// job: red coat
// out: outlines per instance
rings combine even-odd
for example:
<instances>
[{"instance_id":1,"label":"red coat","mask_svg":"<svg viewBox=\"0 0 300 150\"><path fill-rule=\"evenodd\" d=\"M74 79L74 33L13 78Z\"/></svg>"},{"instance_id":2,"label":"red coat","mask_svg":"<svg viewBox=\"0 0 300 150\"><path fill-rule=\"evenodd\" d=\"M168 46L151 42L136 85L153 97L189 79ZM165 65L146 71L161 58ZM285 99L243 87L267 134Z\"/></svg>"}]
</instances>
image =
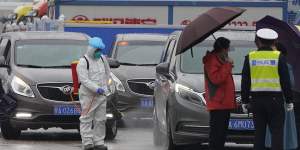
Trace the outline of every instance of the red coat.
<instances>
[{"instance_id":1,"label":"red coat","mask_svg":"<svg viewBox=\"0 0 300 150\"><path fill-rule=\"evenodd\" d=\"M208 52L204 58L203 59L205 74L205 97L207 105L207 109L210 110L217 110L232 109L236 108L235 93L234 81L232 75L232 64L223 62L220 59L214 52ZM207 78L208 76L209 80Z\"/></svg>"}]
</instances>

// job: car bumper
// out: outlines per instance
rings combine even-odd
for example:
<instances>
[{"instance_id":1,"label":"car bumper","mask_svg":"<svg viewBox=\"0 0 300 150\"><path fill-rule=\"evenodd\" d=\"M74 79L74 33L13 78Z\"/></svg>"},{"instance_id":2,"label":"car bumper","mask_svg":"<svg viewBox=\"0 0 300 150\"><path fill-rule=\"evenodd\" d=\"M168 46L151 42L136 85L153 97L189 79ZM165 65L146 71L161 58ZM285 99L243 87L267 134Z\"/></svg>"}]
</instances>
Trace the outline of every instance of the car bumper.
<instances>
[{"instance_id":1,"label":"car bumper","mask_svg":"<svg viewBox=\"0 0 300 150\"><path fill-rule=\"evenodd\" d=\"M140 112L144 112L152 115L153 111L153 96L140 95L128 92L117 92L113 98L112 102L116 103L117 108L122 112L130 112L138 110L143 110Z\"/></svg>"},{"instance_id":2,"label":"car bumper","mask_svg":"<svg viewBox=\"0 0 300 150\"><path fill-rule=\"evenodd\" d=\"M209 114L207 111L205 106L201 106L197 104L190 102L182 98L175 93L172 98L172 99L169 110L171 115L170 119L171 123L171 128L172 130L174 143L179 144L177 145L194 144L199 143L208 142L209 138ZM227 140L232 142L243 143L251 143L254 137L254 130L229 130L228 133ZM250 119L245 115L237 115L231 114L231 119Z\"/></svg>"},{"instance_id":3,"label":"car bumper","mask_svg":"<svg viewBox=\"0 0 300 150\"><path fill-rule=\"evenodd\" d=\"M79 128L79 115L55 115L54 110L55 106L60 105L69 105L67 106L77 105L78 109L80 109L80 105L79 102L63 102L57 101L47 100L40 98L29 98L17 95L12 96L17 102L17 107L9 119L10 122L13 127L23 130L30 129L34 129L45 128L45 129L53 127L59 127L65 129L74 129ZM108 106L107 111L107 123L111 122L115 120L114 114L111 113L111 107ZM17 114L22 114L21 116L17 116Z\"/></svg>"}]
</instances>

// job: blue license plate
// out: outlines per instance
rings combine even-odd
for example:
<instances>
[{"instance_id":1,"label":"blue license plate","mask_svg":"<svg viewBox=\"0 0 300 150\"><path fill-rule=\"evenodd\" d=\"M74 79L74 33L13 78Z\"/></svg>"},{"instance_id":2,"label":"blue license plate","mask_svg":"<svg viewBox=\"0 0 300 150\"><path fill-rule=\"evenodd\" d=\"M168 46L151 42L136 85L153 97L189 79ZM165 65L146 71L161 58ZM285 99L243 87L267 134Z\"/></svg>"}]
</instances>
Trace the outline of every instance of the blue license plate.
<instances>
[{"instance_id":1,"label":"blue license plate","mask_svg":"<svg viewBox=\"0 0 300 150\"><path fill-rule=\"evenodd\" d=\"M58 105L54 107L54 115L80 115L81 112L80 107L81 106L73 105Z\"/></svg>"},{"instance_id":2,"label":"blue license plate","mask_svg":"<svg viewBox=\"0 0 300 150\"><path fill-rule=\"evenodd\" d=\"M153 106L153 99L151 98L141 98L140 101L140 106L143 108L152 108Z\"/></svg>"},{"instance_id":3,"label":"blue license plate","mask_svg":"<svg viewBox=\"0 0 300 150\"><path fill-rule=\"evenodd\" d=\"M228 129L233 130L254 130L255 128L254 129L254 124L252 119L230 119Z\"/></svg>"}]
</instances>

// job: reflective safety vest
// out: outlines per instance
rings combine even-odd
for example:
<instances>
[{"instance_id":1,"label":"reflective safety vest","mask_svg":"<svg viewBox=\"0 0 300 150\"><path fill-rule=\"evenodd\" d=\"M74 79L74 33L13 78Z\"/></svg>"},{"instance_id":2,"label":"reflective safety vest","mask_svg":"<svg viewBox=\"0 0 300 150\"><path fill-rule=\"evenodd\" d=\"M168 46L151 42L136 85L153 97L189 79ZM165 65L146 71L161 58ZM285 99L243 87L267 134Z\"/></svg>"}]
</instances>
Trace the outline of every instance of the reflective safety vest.
<instances>
[{"instance_id":1,"label":"reflective safety vest","mask_svg":"<svg viewBox=\"0 0 300 150\"><path fill-rule=\"evenodd\" d=\"M272 91L276 92L281 90L280 80L278 70L278 65L280 52L278 51L254 51L249 53L250 75L251 73L251 90L252 92L265 91Z\"/></svg>"}]
</instances>

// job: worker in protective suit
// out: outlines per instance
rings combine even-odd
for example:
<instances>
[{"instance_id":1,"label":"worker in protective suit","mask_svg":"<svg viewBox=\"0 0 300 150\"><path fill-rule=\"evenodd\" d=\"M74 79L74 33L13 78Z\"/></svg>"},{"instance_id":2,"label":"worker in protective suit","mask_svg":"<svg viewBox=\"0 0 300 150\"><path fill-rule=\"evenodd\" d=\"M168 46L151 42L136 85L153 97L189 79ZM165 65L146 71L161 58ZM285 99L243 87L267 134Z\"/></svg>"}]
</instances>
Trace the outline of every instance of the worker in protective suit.
<instances>
[{"instance_id":1,"label":"worker in protective suit","mask_svg":"<svg viewBox=\"0 0 300 150\"><path fill-rule=\"evenodd\" d=\"M104 43L102 42L101 38L95 37L89 39L89 46L87 51L83 58L80 59L77 68L77 72L81 85L79 91L79 98L81 106L80 127L80 132L82 140L83 148L85 150L107 150L107 148L104 144L105 133L106 125L105 127L106 119L106 106L107 100L106 96L110 94L110 87L108 83L110 76L110 69L107 61L101 52L105 47Z\"/></svg>"}]
</instances>

